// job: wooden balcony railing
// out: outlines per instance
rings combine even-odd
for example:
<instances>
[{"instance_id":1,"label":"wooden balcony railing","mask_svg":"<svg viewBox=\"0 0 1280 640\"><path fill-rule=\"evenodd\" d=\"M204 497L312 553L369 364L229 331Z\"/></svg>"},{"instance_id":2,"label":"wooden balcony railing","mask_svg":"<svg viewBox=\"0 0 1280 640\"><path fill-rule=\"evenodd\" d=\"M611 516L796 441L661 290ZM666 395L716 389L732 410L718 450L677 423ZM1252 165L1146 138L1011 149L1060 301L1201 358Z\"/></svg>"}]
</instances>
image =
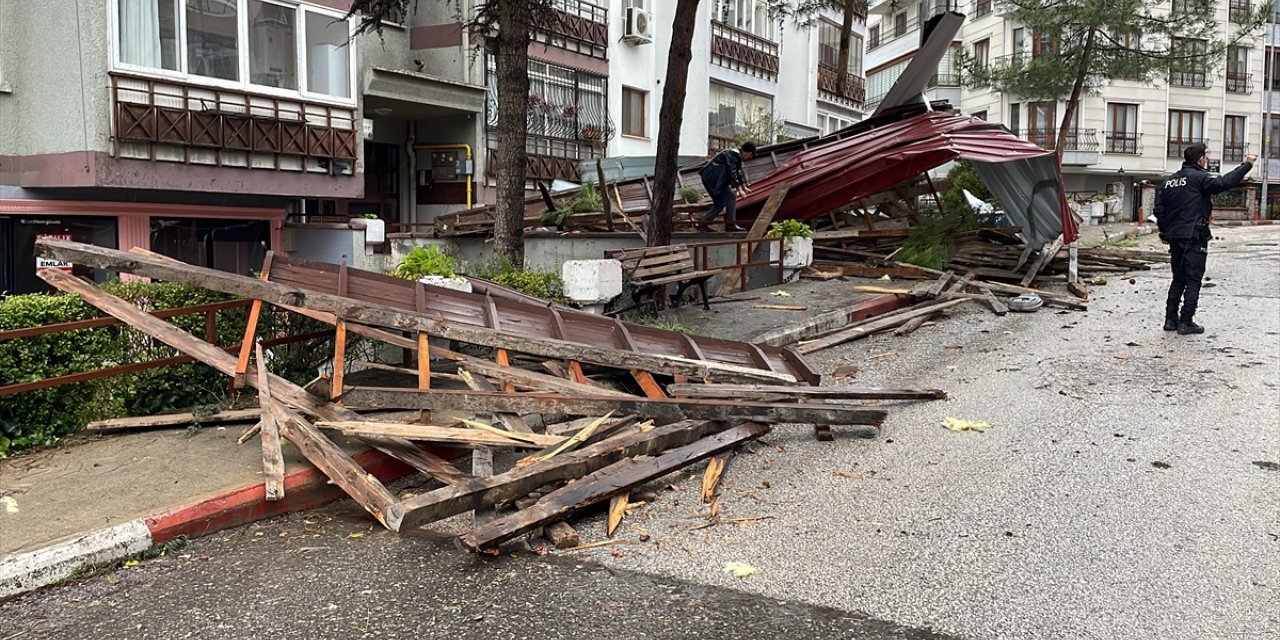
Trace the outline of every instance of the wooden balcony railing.
<instances>
[{"instance_id":1,"label":"wooden balcony railing","mask_svg":"<svg viewBox=\"0 0 1280 640\"><path fill-rule=\"evenodd\" d=\"M114 124L115 155L119 158L123 141L148 144L150 160L156 160L158 146L182 147L184 161L190 163L194 152L201 150L215 152L218 166L223 166L225 152L267 154L275 157L274 169L281 169L281 159L288 156L326 160L354 161L357 157L356 111L354 107L335 106L294 99L254 94L169 80L161 80L127 74L111 73L111 89ZM249 161L236 166L260 166Z\"/></svg>"},{"instance_id":2,"label":"wooden balcony railing","mask_svg":"<svg viewBox=\"0 0 1280 640\"><path fill-rule=\"evenodd\" d=\"M712 21L712 61L721 66L768 79L776 79L779 67L779 48L777 43L737 29L718 21Z\"/></svg>"},{"instance_id":3,"label":"wooden balcony railing","mask_svg":"<svg viewBox=\"0 0 1280 640\"><path fill-rule=\"evenodd\" d=\"M607 59L608 43L608 8L581 0L551 0L557 18L555 23L549 26L548 31L536 33L535 37L539 42L594 57Z\"/></svg>"},{"instance_id":4,"label":"wooden balcony railing","mask_svg":"<svg viewBox=\"0 0 1280 640\"><path fill-rule=\"evenodd\" d=\"M843 93L838 92L839 87L838 80L838 68L823 64L819 64L818 71L818 87L820 94L826 97L849 102L859 107L863 105L865 97L864 79L860 76L846 73L846 81Z\"/></svg>"}]
</instances>

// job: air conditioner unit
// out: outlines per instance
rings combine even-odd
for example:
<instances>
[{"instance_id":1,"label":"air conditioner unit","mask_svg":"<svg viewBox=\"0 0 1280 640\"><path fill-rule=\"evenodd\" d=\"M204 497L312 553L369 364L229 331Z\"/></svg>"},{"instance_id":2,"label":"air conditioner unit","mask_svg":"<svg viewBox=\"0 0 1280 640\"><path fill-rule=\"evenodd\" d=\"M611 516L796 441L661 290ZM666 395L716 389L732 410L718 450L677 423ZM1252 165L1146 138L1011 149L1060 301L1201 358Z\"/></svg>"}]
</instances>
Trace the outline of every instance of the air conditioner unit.
<instances>
[{"instance_id":1,"label":"air conditioner unit","mask_svg":"<svg viewBox=\"0 0 1280 640\"><path fill-rule=\"evenodd\" d=\"M653 39L652 23L653 19L651 13L635 7L629 7L626 12L626 18L623 39L629 42L637 44L651 43Z\"/></svg>"}]
</instances>

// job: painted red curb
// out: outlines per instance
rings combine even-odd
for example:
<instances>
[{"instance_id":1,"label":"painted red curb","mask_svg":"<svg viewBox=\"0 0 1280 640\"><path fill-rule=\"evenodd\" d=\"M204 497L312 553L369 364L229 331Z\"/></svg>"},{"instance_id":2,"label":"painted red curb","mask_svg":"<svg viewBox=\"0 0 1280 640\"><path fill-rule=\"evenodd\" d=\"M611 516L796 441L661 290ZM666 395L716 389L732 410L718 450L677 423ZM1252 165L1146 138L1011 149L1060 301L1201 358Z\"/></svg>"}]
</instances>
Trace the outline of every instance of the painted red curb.
<instances>
[{"instance_id":1,"label":"painted red curb","mask_svg":"<svg viewBox=\"0 0 1280 640\"><path fill-rule=\"evenodd\" d=\"M1241 220L1221 221L1213 223L1215 226L1232 227L1255 226L1267 226L1277 224L1279 221L1272 219L1268 219L1266 220Z\"/></svg>"},{"instance_id":2,"label":"painted red curb","mask_svg":"<svg viewBox=\"0 0 1280 640\"><path fill-rule=\"evenodd\" d=\"M909 294L888 294L871 299L858 304L849 312L849 321L854 322L863 320L873 316L879 315L903 308L915 303L916 297Z\"/></svg>"},{"instance_id":3,"label":"painted red curb","mask_svg":"<svg viewBox=\"0 0 1280 640\"><path fill-rule=\"evenodd\" d=\"M160 544L180 536L192 538L289 512L312 508L347 496L340 488L330 483L328 477L318 469L313 467L289 473L285 477L285 496L283 500L269 502L265 500L265 486L259 482L144 518L145 523L151 534L153 544ZM366 471L384 483L401 478L413 472L412 468L376 450L369 450L354 456L354 460ZM450 460L462 454L456 449L433 449L431 452Z\"/></svg>"}]
</instances>

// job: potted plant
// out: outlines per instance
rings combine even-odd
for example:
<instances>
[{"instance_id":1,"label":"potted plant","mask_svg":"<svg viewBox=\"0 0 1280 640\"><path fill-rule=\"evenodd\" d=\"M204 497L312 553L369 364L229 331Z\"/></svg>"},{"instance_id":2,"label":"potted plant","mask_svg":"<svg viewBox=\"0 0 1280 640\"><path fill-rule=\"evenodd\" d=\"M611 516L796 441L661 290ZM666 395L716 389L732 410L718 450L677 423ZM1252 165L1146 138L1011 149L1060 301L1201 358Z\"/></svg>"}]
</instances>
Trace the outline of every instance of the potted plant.
<instances>
[{"instance_id":1,"label":"potted plant","mask_svg":"<svg viewBox=\"0 0 1280 640\"><path fill-rule=\"evenodd\" d=\"M385 222L376 214L367 213L351 219L350 222L353 226L363 227L365 232L365 244L380 244L385 242Z\"/></svg>"},{"instance_id":2,"label":"potted plant","mask_svg":"<svg viewBox=\"0 0 1280 640\"><path fill-rule=\"evenodd\" d=\"M415 280L429 285L471 292L471 284L464 278L456 273L457 259L441 251L439 245L430 245L425 247L419 246L414 248L400 260L392 274L396 277L408 280Z\"/></svg>"},{"instance_id":3,"label":"potted plant","mask_svg":"<svg viewBox=\"0 0 1280 640\"><path fill-rule=\"evenodd\" d=\"M584 139L593 140L597 140L601 139L602 135L601 131L595 127L590 125L588 125L583 127L581 134Z\"/></svg>"},{"instance_id":4,"label":"potted plant","mask_svg":"<svg viewBox=\"0 0 1280 640\"><path fill-rule=\"evenodd\" d=\"M806 224L797 220L788 219L772 223L767 234L768 238L782 238L782 258L784 269L798 269L806 267L812 263L813 253L812 229Z\"/></svg>"},{"instance_id":5,"label":"potted plant","mask_svg":"<svg viewBox=\"0 0 1280 640\"><path fill-rule=\"evenodd\" d=\"M698 204L701 200L701 194L696 188L687 186L680 189L680 194L683 201L687 204Z\"/></svg>"}]
</instances>

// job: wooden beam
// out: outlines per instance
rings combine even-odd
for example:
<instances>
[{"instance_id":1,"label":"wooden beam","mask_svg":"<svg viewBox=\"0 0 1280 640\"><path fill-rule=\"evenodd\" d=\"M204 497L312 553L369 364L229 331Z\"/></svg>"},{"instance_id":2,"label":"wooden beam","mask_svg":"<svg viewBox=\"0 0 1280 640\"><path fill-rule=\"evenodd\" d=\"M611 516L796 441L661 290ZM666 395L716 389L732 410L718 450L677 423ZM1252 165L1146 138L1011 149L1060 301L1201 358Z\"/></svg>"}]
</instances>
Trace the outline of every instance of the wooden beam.
<instances>
[{"instance_id":1,"label":"wooden beam","mask_svg":"<svg viewBox=\"0 0 1280 640\"><path fill-rule=\"evenodd\" d=\"M899 326L894 332L894 336L899 336L906 335L918 329L933 316L933 314L917 316ZM973 294L967 294L959 293L973 280L973 274L969 273L952 284L947 288L945 295L951 300L950 296L961 297L967 297ZM947 278L940 278L938 282L944 282ZM932 292L932 286L929 291Z\"/></svg>"},{"instance_id":2,"label":"wooden beam","mask_svg":"<svg viewBox=\"0 0 1280 640\"><path fill-rule=\"evenodd\" d=\"M251 306L246 325L245 333L242 339L240 352L233 378L233 388L240 388L244 387L244 379L247 373L250 357L252 352L259 319L263 303L259 300L254 300ZM268 251L264 259L262 271L259 277L263 280L267 280L269 275L274 252ZM135 247L132 252L145 252L138 255L149 255L162 259L166 258L147 250Z\"/></svg>"},{"instance_id":3,"label":"wooden beam","mask_svg":"<svg viewBox=\"0 0 1280 640\"><path fill-rule=\"evenodd\" d=\"M61 291L78 294L88 303L171 347L204 363L227 376L234 376L236 359L221 349L161 320L143 312L133 305L102 291L90 283L58 270L44 270L38 275ZM408 441L392 439L365 439L366 443L445 483L460 483L466 477L442 458L418 448ZM342 421L361 420L358 413L316 397L289 381L270 373L268 377L275 398L309 414L328 420ZM250 377L245 380L256 386L256 378Z\"/></svg>"},{"instance_id":4,"label":"wooden beam","mask_svg":"<svg viewBox=\"0 0 1280 640\"><path fill-rule=\"evenodd\" d=\"M1021 286L1026 287L1030 285L1042 269L1047 266L1061 248L1063 244L1063 238L1060 234L1049 246L1042 248L1042 251L1035 262L1029 266L1026 274L1020 282Z\"/></svg>"},{"instance_id":5,"label":"wooden beam","mask_svg":"<svg viewBox=\"0 0 1280 640\"><path fill-rule=\"evenodd\" d=\"M574 393L589 395L604 395L620 397L635 397L635 396L605 387L579 383L559 377L540 373L517 367L503 367L487 361L469 359L460 364L461 368L477 374L511 383L519 388L549 392Z\"/></svg>"},{"instance_id":6,"label":"wooden beam","mask_svg":"<svg viewBox=\"0 0 1280 640\"><path fill-rule=\"evenodd\" d=\"M880 315L853 325L847 328L798 346L797 351L803 355L863 337L884 329L894 327L920 315L931 315L938 311L958 305L968 301L968 299L948 300L897 312Z\"/></svg>"},{"instance_id":7,"label":"wooden beam","mask_svg":"<svg viewBox=\"0 0 1280 640\"><path fill-rule=\"evenodd\" d=\"M287 407L279 407L288 419L280 425L282 434L302 452L304 456L384 525L388 526L386 518L392 507L398 502L395 496L373 476L365 471L349 455L326 438L307 420Z\"/></svg>"},{"instance_id":8,"label":"wooden beam","mask_svg":"<svg viewBox=\"0 0 1280 640\"><path fill-rule=\"evenodd\" d=\"M544 529L544 537L554 545L558 549L566 549L574 547L581 543L578 532L570 525L565 522L561 521L548 524Z\"/></svg>"},{"instance_id":9,"label":"wooden beam","mask_svg":"<svg viewBox=\"0 0 1280 640\"><path fill-rule=\"evenodd\" d=\"M534 432L519 414L507 412L494 412L493 416L504 424L509 431L520 433L530 434ZM474 375L465 369L461 369L460 374L465 384L473 390L484 392L498 392L497 388L484 377Z\"/></svg>"},{"instance_id":10,"label":"wooden beam","mask_svg":"<svg viewBox=\"0 0 1280 640\"><path fill-rule=\"evenodd\" d=\"M520 435L520 438L508 438L486 430L403 423L366 421L317 421L316 426L322 429L333 429L349 435L357 435L390 436L412 441L423 441L472 446L487 446L508 447L524 449L539 449L564 443L567 437L529 433Z\"/></svg>"},{"instance_id":11,"label":"wooden beam","mask_svg":"<svg viewBox=\"0 0 1280 640\"><path fill-rule=\"evenodd\" d=\"M278 501L284 497L284 464L280 441L280 433L276 418L279 409L272 404L276 401L270 396L269 374L266 365L261 342L255 344L257 363L257 386L259 394L259 404L263 409L261 413L261 430L260 435L265 481L265 500L270 501Z\"/></svg>"},{"instance_id":12,"label":"wooden beam","mask_svg":"<svg viewBox=\"0 0 1280 640\"><path fill-rule=\"evenodd\" d=\"M354 300L316 291L300 290L276 283L191 265L179 265L117 250L66 241L43 239L37 242L40 254L78 264L103 268L192 285L281 305L298 306L331 313L351 322L412 331L421 330L442 338L552 358L571 359L629 370L635 368L671 375L681 373L695 377L728 382L789 383L797 381L790 375L716 362L699 361L680 357L627 351L535 336L518 336L483 327L446 323L430 317L379 304Z\"/></svg>"},{"instance_id":13,"label":"wooden beam","mask_svg":"<svg viewBox=\"0 0 1280 640\"><path fill-rule=\"evenodd\" d=\"M515 500L547 484L579 478L620 460L640 455L652 455L672 447L683 445L725 428L725 424L712 421L687 421L659 427L649 431L620 436L537 463L485 478L474 478L456 486L441 488L409 498L396 505L388 519L394 530L403 531L474 509Z\"/></svg>"},{"instance_id":14,"label":"wooden beam","mask_svg":"<svg viewBox=\"0 0 1280 640\"><path fill-rule=\"evenodd\" d=\"M632 370L631 374L648 398L667 398L667 396L654 378L649 372L641 370Z\"/></svg>"},{"instance_id":15,"label":"wooden beam","mask_svg":"<svg viewBox=\"0 0 1280 640\"><path fill-rule=\"evenodd\" d=\"M191 412L103 420L88 423L85 428L88 431L105 433L168 427L184 427L191 424L218 424L254 421L259 419L260 410L256 408L248 409L219 411L208 415L201 415Z\"/></svg>"},{"instance_id":16,"label":"wooden beam","mask_svg":"<svg viewBox=\"0 0 1280 640\"><path fill-rule=\"evenodd\" d=\"M790 182L781 182L774 188L748 232L745 240L758 240L764 237L770 225L777 213L791 186ZM727 276L722 276L714 295L716 297L728 296L736 286L735 280ZM741 244L737 248L739 265L749 262L747 254L749 245Z\"/></svg>"},{"instance_id":17,"label":"wooden beam","mask_svg":"<svg viewBox=\"0 0 1280 640\"><path fill-rule=\"evenodd\" d=\"M763 436L771 430L767 426L756 423L746 423L667 452L651 460L642 462L634 459L622 460L544 496L532 507L500 518L462 534L460 539L465 547L473 551L488 551L505 541L547 523L562 519L566 514L626 492L632 488L704 459Z\"/></svg>"},{"instance_id":18,"label":"wooden beam","mask_svg":"<svg viewBox=\"0 0 1280 640\"><path fill-rule=\"evenodd\" d=\"M668 391L675 395L693 398L716 398L770 402L793 400L850 400L859 399L926 400L947 399L945 391L934 389L904 389L861 387L822 387L715 384L673 384L668 386Z\"/></svg>"},{"instance_id":19,"label":"wooden beam","mask_svg":"<svg viewBox=\"0 0 1280 640\"><path fill-rule=\"evenodd\" d=\"M659 422L674 422L687 419L721 420L750 419L779 423L812 423L846 425L881 425L887 413L881 409L824 404L746 402L727 400L628 399L594 396L574 396L562 394L510 394L443 390L424 392L413 389L353 387L347 391L347 399L354 405L382 408L427 409L434 411L484 412L505 411L524 414L541 413L593 416L605 415L611 411L638 414Z\"/></svg>"},{"instance_id":20,"label":"wooden beam","mask_svg":"<svg viewBox=\"0 0 1280 640\"><path fill-rule=\"evenodd\" d=\"M990 288L986 286L979 286L978 288L983 294L987 303L992 309L995 314L1000 315L1006 315L1009 311L1007 305L993 294Z\"/></svg>"}]
</instances>

